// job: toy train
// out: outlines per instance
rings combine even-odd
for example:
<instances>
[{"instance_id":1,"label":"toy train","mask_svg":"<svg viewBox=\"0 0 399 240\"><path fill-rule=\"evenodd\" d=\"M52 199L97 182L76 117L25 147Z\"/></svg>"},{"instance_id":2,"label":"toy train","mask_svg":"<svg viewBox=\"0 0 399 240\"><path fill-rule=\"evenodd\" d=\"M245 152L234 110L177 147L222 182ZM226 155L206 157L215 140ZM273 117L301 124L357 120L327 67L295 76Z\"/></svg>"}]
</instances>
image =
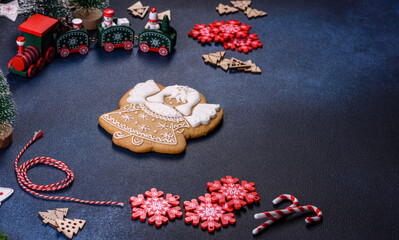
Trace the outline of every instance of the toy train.
<instances>
[{"instance_id":1,"label":"toy train","mask_svg":"<svg viewBox=\"0 0 399 240\"><path fill-rule=\"evenodd\" d=\"M38 14L35 14L30 18L19 26L19 30L24 33L24 37L18 37L17 41L18 49L18 54L12 58L8 65L8 71L21 76L32 78L48 64L53 61L57 53L62 57L66 57L71 53L87 54L89 50L89 34L81 24L81 19L74 19L73 24L73 29L70 25L66 31L59 31L64 27L59 20ZM113 18L113 10L107 8L104 12L104 21L97 26L97 44L105 49L105 51L110 52L117 48L123 48L126 50L132 50L135 37L134 32L129 22L126 18ZM169 17L165 15L162 22L157 22L159 29L143 29L138 38L138 43L140 50L144 52L153 51L165 56L173 52L176 42L177 33L175 29L169 26ZM107 17L106 12L108 10L112 10L112 17Z\"/></svg>"}]
</instances>

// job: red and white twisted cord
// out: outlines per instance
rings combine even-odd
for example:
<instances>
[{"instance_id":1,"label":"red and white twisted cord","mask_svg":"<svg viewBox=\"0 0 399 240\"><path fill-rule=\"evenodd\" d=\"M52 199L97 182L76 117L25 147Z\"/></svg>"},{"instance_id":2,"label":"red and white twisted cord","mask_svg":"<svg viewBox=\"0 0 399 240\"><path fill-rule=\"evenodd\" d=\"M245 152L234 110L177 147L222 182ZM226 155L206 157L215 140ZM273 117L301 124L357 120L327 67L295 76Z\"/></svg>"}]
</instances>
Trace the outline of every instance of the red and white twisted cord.
<instances>
[{"instance_id":1,"label":"red and white twisted cord","mask_svg":"<svg viewBox=\"0 0 399 240\"><path fill-rule=\"evenodd\" d=\"M306 206L291 207L287 207L286 209L270 211L271 212L264 212L263 214L267 215L271 215L273 217L282 216L280 217L293 213L309 211L315 212L317 215L313 217L307 217L305 220L306 223L311 223L316 222L321 220L323 216L321 210L318 208L314 206L310 205L304 205Z\"/></svg>"},{"instance_id":2,"label":"red and white twisted cord","mask_svg":"<svg viewBox=\"0 0 399 240\"><path fill-rule=\"evenodd\" d=\"M265 212L263 213L259 213L254 215L255 219L268 218L270 218L269 219L254 229L252 233L255 235L261 232L266 228L281 218L282 218L282 215L275 216L269 213L269 212ZM292 208L298 206L299 203L296 197L292 195L287 194L283 194L278 197L272 201L275 205L280 203L284 200L289 200L293 203L288 207Z\"/></svg>"},{"instance_id":3,"label":"red and white twisted cord","mask_svg":"<svg viewBox=\"0 0 399 240\"><path fill-rule=\"evenodd\" d=\"M33 142L42 137L44 133L40 131L36 132L34 136L29 142L21 151L18 155L15 161L15 169L18 181L21 187L26 191L32 194L41 198L53 200L58 200L71 201L88 204L103 205L116 205L123 206L124 204L123 202L103 201L91 201L76 199L76 198L56 196L49 196L41 194L35 191L56 191L67 187L73 182L74 178L74 174L68 167L68 166L61 161L48 157L37 157L25 162L19 167L18 166L19 159L26 150ZM49 165L59 169L65 172L68 176L63 180L54 184L44 185L36 185L30 181L27 175L27 171L31 168L38 164Z\"/></svg>"}]
</instances>

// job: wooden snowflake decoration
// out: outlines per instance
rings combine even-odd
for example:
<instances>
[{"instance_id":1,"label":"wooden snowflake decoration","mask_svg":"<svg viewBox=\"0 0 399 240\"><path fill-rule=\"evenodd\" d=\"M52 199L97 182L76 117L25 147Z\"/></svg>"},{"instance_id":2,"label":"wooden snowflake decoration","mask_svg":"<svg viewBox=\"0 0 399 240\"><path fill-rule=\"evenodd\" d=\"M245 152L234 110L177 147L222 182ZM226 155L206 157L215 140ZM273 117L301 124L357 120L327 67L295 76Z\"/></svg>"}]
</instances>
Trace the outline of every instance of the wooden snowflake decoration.
<instances>
[{"instance_id":1,"label":"wooden snowflake decoration","mask_svg":"<svg viewBox=\"0 0 399 240\"><path fill-rule=\"evenodd\" d=\"M145 196L141 194L137 196L131 196L130 200L132 207L132 219L140 219L140 221L145 221L147 217L150 224L155 224L156 227L160 227L168 221L168 218L173 221L176 217L181 218L183 214L180 207L178 206L180 197L178 195L166 194L166 197L164 199L164 192L160 191L158 192L156 188L152 188L151 191L146 191Z\"/></svg>"},{"instance_id":2,"label":"wooden snowflake decoration","mask_svg":"<svg viewBox=\"0 0 399 240\"><path fill-rule=\"evenodd\" d=\"M243 181L239 185L239 179L230 176L226 176L226 178L222 178L221 181L208 182L207 185L212 197L212 201L217 202L220 204L227 204L228 207L234 207L237 211L248 204L252 204L259 201L260 199L257 192L255 192L255 183L251 182Z\"/></svg>"},{"instance_id":3,"label":"wooden snowflake decoration","mask_svg":"<svg viewBox=\"0 0 399 240\"><path fill-rule=\"evenodd\" d=\"M212 197L208 192L205 196L201 196L198 198L199 202L195 199L193 199L190 201L185 201L184 204L186 213L185 222L190 223L196 226L201 222L201 228L206 229L210 232L212 232L216 229L220 229L221 226L227 226L230 224L235 224L236 220L233 213L230 213L234 210L225 204L218 204Z\"/></svg>"}]
</instances>

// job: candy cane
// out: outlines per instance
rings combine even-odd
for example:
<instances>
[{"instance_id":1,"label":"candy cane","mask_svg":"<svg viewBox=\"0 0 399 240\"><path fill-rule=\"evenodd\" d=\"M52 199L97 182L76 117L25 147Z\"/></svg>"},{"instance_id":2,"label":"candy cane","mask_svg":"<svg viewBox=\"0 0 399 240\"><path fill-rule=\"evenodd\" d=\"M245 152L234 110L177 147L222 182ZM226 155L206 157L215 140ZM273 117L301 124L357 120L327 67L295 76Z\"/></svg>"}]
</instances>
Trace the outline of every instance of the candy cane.
<instances>
[{"instance_id":1,"label":"candy cane","mask_svg":"<svg viewBox=\"0 0 399 240\"><path fill-rule=\"evenodd\" d=\"M105 205L116 205L123 206L124 204L123 202L101 201L90 201L67 197L53 196L49 196L38 193L33 190L42 191L54 191L62 189L67 187L73 182L74 178L74 173L63 162L47 157L37 157L30 160L24 163L18 168L18 162L21 156L32 143L38 139L43 136L44 132L40 131L35 133L34 137L30 141L21 151L18 155L15 161L15 169L18 181L21 187L26 191L36 196L47 199L54 200L60 200L71 201L88 204ZM27 171L37 164L43 164L53 166L63 171L68 175L65 179L59 182L53 184L45 185L36 185L30 181L27 175Z\"/></svg>"},{"instance_id":2,"label":"candy cane","mask_svg":"<svg viewBox=\"0 0 399 240\"><path fill-rule=\"evenodd\" d=\"M265 218L269 217L269 219L260 225L251 232L255 235L261 232L266 228L282 217L281 215L275 216L272 215L267 212L263 212L265 213L258 213L254 215L255 219L258 219ZM281 203L284 200L289 200L293 203L288 207L294 207L298 206L299 203L296 197L292 195L286 194L282 194L272 201L274 205Z\"/></svg>"},{"instance_id":3,"label":"candy cane","mask_svg":"<svg viewBox=\"0 0 399 240\"><path fill-rule=\"evenodd\" d=\"M317 215L313 217L307 217L305 220L306 223L310 223L317 222L321 220L323 216L321 210L318 208L314 206L310 205L304 205L306 206L292 207L287 207L286 209L270 211L271 212L264 212L265 215L270 215L273 217L280 216L284 216L291 213L303 212L308 211L312 211L316 213Z\"/></svg>"}]
</instances>

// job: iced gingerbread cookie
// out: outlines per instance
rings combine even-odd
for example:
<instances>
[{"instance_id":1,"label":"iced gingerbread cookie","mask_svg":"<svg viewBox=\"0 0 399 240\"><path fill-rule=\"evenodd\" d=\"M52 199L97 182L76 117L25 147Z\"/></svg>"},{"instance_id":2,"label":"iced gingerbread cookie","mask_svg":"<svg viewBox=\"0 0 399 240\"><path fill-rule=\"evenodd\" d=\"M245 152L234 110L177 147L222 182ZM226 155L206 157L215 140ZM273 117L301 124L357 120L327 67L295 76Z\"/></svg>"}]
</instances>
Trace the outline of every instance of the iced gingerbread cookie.
<instances>
[{"instance_id":1,"label":"iced gingerbread cookie","mask_svg":"<svg viewBox=\"0 0 399 240\"><path fill-rule=\"evenodd\" d=\"M101 115L99 119L99 124L108 132L113 135L113 142L117 145L128 149L132 151L141 153L153 151L161 153L178 154L185 150L187 139L200 137L205 135L212 131L221 122L223 115L223 111L218 104L207 104L204 96L196 90L186 86L181 86L177 85L165 87L154 82L154 80L150 80L138 84L123 96L119 103L119 110Z\"/></svg>"}]
</instances>

